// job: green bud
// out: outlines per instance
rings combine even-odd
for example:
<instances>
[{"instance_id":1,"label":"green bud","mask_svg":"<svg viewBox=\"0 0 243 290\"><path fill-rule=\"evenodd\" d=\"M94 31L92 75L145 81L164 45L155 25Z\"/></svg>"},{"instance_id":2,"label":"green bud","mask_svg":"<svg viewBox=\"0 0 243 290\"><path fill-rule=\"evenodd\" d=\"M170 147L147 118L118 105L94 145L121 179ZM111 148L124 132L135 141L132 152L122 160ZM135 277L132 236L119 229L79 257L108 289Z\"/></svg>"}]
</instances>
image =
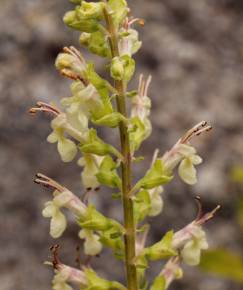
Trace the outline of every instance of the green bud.
<instances>
[{"instance_id":1,"label":"green bud","mask_svg":"<svg viewBox=\"0 0 243 290\"><path fill-rule=\"evenodd\" d=\"M82 75L86 69L86 64L84 60L81 60L73 55L68 53L59 53L56 59L55 64L56 68L61 71L64 69L70 70L72 72Z\"/></svg>"},{"instance_id":2,"label":"green bud","mask_svg":"<svg viewBox=\"0 0 243 290\"><path fill-rule=\"evenodd\" d=\"M81 6L76 9L77 13L77 16L82 19L88 20L90 19L94 19L101 20L103 17L103 12L105 4L102 2L90 2L82 1L81 4Z\"/></svg>"},{"instance_id":3,"label":"green bud","mask_svg":"<svg viewBox=\"0 0 243 290\"><path fill-rule=\"evenodd\" d=\"M111 66L111 76L116 80L122 80L129 81L133 75L135 70L135 62L130 56L126 55L125 55L121 57L115 57L112 59Z\"/></svg>"},{"instance_id":4,"label":"green bud","mask_svg":"<svg viewBox=\"0 0 243 290\"><path fill-rule=\"evenodd\" d=\"M108 4L112 11L112 14L113 20L116 26L119 26L125 18L126 17L129 10L127 6L127 2L124 0L109 0L108 3Z\"/></svg>"},{"instance_id":5,"label":"green bud","mask_svg":"<svg viewBox=\"0 0 243 290\"><path fill-rule=\"evenodd\" d=\"M91 36L91 34L86 32L84 32L80 34L79 43L84 46L88 46L90 42Z\"/></svg>"},{"instance_id":6,"label":"green bud","mask_svg":"<svg viewBox=\"0 0 243 290\"><path fill-rule=\"evenodd\" d=\"M110 48L107 37L101 32L99 31L92 33L89 40L88 47L89 51L93 53L102 57L109 57L111 54Z\"/></svg>"},{"instance_id":7,"label":"green bud","mask_svg":"<svg viewBox=\"0 0 243 290\"><path fill-rule=\"evenodd\" d=\"M74 29L85 32L91 33L99 30L99 22L98 24L97 20L91 19L80 19L77 15L77 11L69 11L64 15L63 20L66 25Z\"/></svg>"},{"instance_id":8,"label":"green bud","mask_svg":"<svg viewBox=\"0 0 243 290\"><path fill-rule=\"evenodd\" d=\"M111 77L116 80L123 80L124 74L124 69L122 60L118 57L114 57L112 60L111 65Z\"/></svg>"},{"instance_id":9,"label":"green bud","mask_svg":"<svg viewBox=\"0 0 243 290\"><path fill-rule=\"evenodd\" d=\"M124 71L124 79L125 81L129 81L132 77L135 71L135 62L129 55L125 55L121 57L122 61L123 61Z\"/></svg>"}]
</instances>

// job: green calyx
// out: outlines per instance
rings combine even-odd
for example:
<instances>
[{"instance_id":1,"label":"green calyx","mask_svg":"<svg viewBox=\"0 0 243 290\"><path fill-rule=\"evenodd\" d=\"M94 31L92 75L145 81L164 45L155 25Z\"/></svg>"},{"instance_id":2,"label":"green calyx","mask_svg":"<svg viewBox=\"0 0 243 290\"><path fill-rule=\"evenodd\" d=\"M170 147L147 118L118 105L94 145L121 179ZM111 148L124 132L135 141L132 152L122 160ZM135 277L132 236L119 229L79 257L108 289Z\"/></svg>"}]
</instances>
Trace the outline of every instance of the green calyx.
<instances>
[{"instance_id":1,"label":"green calyx","mask_svg":"<svg viewBox=\"0 0 243 290\"><path fill-rule=\"evenodd\" d=\"M112 188L121 188L121 180L116 171L117 165L110 156L106 156L100 165L98 173L96 175L97 180L102 184L108 186Z\"/></svg>"},{"instance_id":2,"label":"green calyx","mask_svg":"<svg viewBox=\"0 0 243 290\"><path fill-rule=\"evenodd\" d=\"M174 176L168 176L164 168L163 163L161 159L157 159L152 166L147 172L145 176L139 181L139 185L143 188L146 189L151 189L156 187L167 183L171 181L173 177Z\"/></svg>"},{"instance_id":3,"label":"green calyx","mask_svg":"<svg viewBox=\"0 0 243 290\"><path fill-rule=\"evenodd\" d=\"M115 57L112 59L110 73L111 71L111 77L116 80L122 80L128 82L132 77L135 71L135 62L129 55L125 55L120 57Z\"/></svg>"},{"instance_id":4,"label":"green calyx","mask_svg":"<svg viewBox=\"0 0 243 290\"><path fill-rule=\"evenodd\" d=\"M170 231L165 234L165 235L162 239L162 240L156 243L150 247L144 249L143 251L143 255L148 259L154 261L168 258L177 255L177 252L173 249L172 244L173 234L174 236L173 231Z\"/></svg>"}]
</instances>

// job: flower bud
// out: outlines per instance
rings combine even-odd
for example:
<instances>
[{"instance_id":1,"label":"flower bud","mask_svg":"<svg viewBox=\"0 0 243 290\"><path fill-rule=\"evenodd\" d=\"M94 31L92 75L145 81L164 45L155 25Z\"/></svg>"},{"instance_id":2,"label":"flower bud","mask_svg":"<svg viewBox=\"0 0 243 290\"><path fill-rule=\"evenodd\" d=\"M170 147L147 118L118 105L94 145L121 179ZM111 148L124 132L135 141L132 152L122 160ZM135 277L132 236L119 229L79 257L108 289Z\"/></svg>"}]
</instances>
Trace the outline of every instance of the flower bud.
<instances>
[{"instance_id":1,"label":"flower bud","mask_svg":"<svg viewBox=\"0 0 243 290\"><path fill-rule=\"evenodd\" d=\"M78 17L77 11L69 11L64 15L63 20L66 25L72 28L80 31L89 33L94 32L99 30L99 23L94 19L83 19Z\"/></svg>"},{"instance_id":2,"label":"flower bud","mask_svg":"<svg viewBox=\"0 0 243 290\"><path fill-rule=\"evenodd\" d=\"M90 42L91 36L91 34L89 33L84 32L82 33L81 34L79 39L79 43L84 46L88 46Z\"/></svg>"},{"instance_id":3,"label":"flower bud","mask_svg":"<svg viewBox=\"0 0 243 290\"><path fill-rule=\"evenodd\" d=\"M111 75L113 79L118 80L122 80L124 76L124 70L123 63L119 57L115 57L112 59L111 68Z\"/></svg>"},{"instance_id":4,"label":"flower bud","mask_svg":"<svg viewBox=\"0 0 243 290\"><path fill-rule=\"evenodd\" d=\"M82 1L81 4L81 6L76 9L76 12L79 19L84 19L88 20L93 19L101 20L104 16L103 11L105 4L102 2L90 2Z\"/></svg>"},{"instance_id":5,"label":"flower bud","mask_svg":"<svg viewBox=\"0 0 243 290\"><path fill-rule=\"evenodd\" d=\"M71 54L67 53L63 52L65 53L59 53L56 59L55 65L57 69L61 71L64 69L70 70L70 71L79 75L82 76L86 69L86 64L84 60L77 57Z\"/></svg>"}]
</instances>

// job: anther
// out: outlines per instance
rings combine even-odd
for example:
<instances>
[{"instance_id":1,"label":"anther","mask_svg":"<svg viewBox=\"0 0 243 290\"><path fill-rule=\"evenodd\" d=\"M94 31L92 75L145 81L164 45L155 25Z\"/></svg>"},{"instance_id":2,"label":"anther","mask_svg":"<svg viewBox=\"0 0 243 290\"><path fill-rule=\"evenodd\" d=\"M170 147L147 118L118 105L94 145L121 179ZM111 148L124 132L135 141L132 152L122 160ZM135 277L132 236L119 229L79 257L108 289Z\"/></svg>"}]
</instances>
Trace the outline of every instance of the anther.
<instances>
[{"instance_id":1,"label":"anther","mask_svg":"<svg viewBox=\"0 0 243 290\"><path fill-rule=\"evenodd\" d=\"M48 188L52 188L59 191L60 192L64 191L66 189L58 183L52 179L40 173L38 173L37 172L36 177L34 180L35 183L43 185L43 186Z\"/></svg>"}]
</instances>

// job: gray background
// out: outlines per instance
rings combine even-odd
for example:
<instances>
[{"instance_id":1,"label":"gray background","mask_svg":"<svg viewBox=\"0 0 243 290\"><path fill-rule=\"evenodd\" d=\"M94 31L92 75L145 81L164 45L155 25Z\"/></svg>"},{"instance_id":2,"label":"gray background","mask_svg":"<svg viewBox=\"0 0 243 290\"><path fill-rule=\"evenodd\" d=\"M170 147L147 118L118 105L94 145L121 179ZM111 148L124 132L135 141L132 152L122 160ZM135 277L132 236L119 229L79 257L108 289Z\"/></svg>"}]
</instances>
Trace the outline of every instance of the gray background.
<instances>
[{"instance_id":1,"label":"gray background","mask_svg":"<svg viewBox=\"0 0 243 290\"><path fill-rule=\"evenodd\" d=\"M164 191L165 208L162 215L152 221L150 242L160 239L163 234L172 227L176 230L188 223L195 217L194 194L200 194L203 199L205 210L213 208L218 203L223 204L223 209L215 219L208 224L207 229L210 245L214 247L226 247L243 254L243 236L235 218L235 207L242 190L230 182L229 173L232 166L243 164L242 154L243 150L243 76L243 2L236 0L147 0L132 0L131 5L135 16L146 18L146 25L140 32L144 45L137 57L137 74L131 87L135 87L140 72L154 75L150 93L153 103L153 108L151 116L154 127L152 137L145 142L141 153L146 157L140 168L135 167L136 177L141 176L149 162L155 148L159 148L162 152L169 148L185 130L201 120L208 120L214 127L213 132L194 141L205 162L199 168L199 182L193 187L186 186L178 178ZM69 95L69 81L63 79L56 71L53 65L56 56L63 46L77 43L78 35L65 27L61 20L63 13L73 6L65 0L42 1L38 0L0 0L0 27L0 168L0 285L1 290L50 289L52 271L41 263L48 258L50 245L56 242L48 236L49 224L41 215L43 204L48 198L48 192L34 185L32 181L35 173L40 171L54 178L80 195L82 191L80 185L80 169L74 164L62 164L54 145L47 144L45 140L50 130L48 117L42 116L33 118L27 114L28 109L38 100L57 100L61 97ZM201 272L196 268L185 267L185 278L169 289L226 290L237 290L243 288L239 284L218 278ZM64 262L73 264L75 257L75 247L79 242L76 233L78 229L70 216L70 226L59 242L62 246L61 256ZM104 277L122 279L122 269L119 263L114 262L109 251L93 262ZM108 214L119 218L121 214L118 203L110 199L110 194L102 190L96 197L97 206ZM150 279L159 271L162 265L158 263L151 266ZM98 59L97 69L102 73L102 64ZM110 131L105 130L102 135L109 139Z\"/></svg>"}]
</instances>

